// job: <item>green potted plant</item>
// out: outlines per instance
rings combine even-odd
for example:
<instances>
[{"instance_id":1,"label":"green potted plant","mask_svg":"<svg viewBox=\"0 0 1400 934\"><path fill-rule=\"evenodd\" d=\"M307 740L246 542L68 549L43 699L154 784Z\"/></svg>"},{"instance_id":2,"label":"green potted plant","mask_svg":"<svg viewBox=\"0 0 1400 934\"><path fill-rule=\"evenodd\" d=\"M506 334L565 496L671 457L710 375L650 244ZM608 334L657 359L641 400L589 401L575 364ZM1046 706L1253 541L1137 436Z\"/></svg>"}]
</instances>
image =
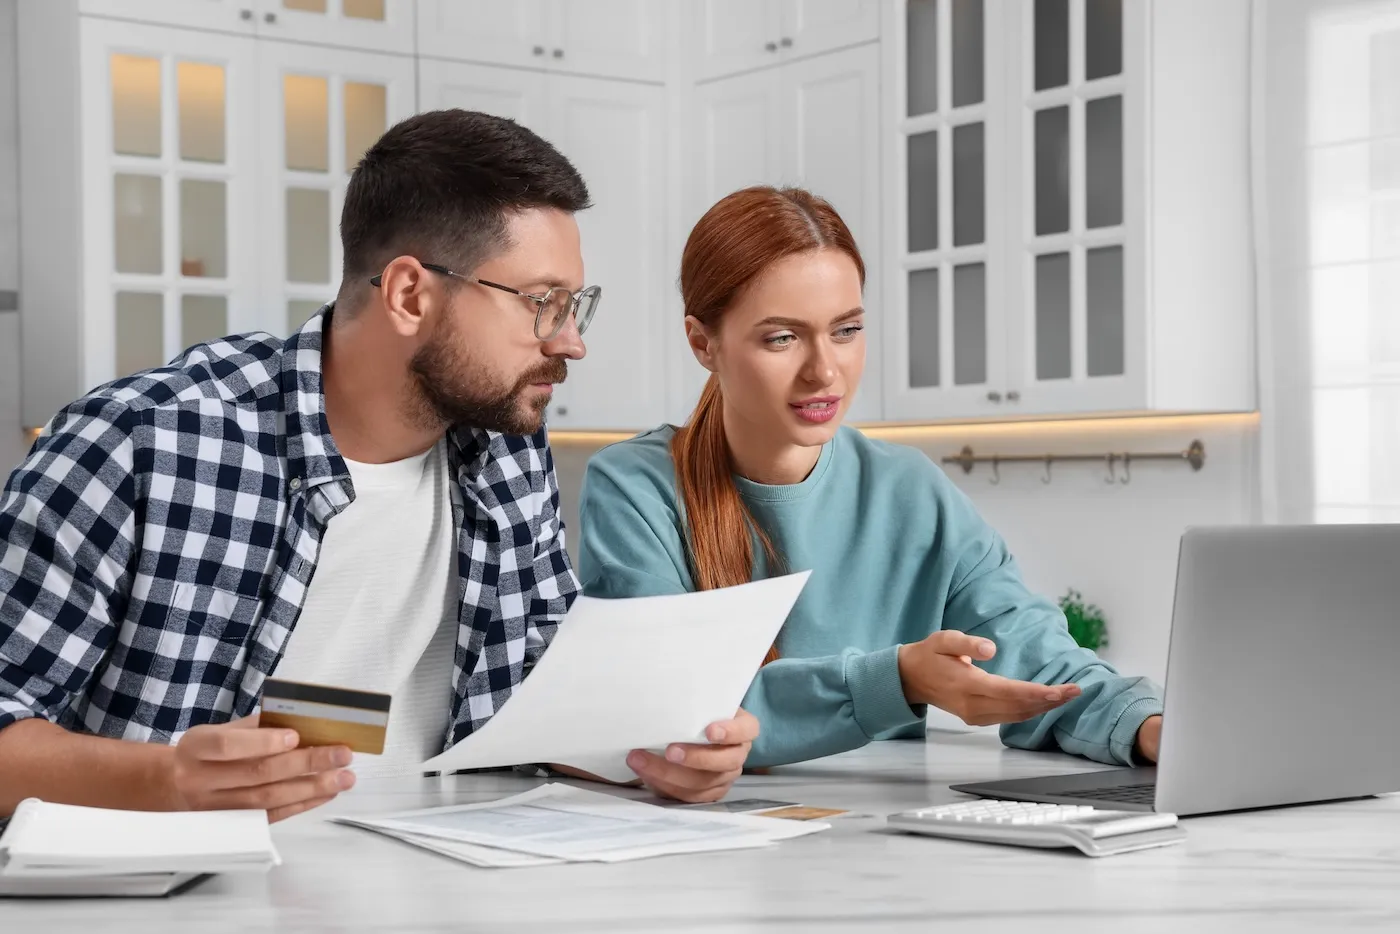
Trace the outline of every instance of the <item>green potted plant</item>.
<instances>
[{"instance_id":1,"label":"green potted plant","mask_svg":"<svg viewBox=\"0 0 1400 934\"><path fill-rule=\"evenodd\" d=\"M1069 633L1078 645L1096 652L1108 644L1106 620L1101 609L1094 604L1085 604L1081 593L1071 588L1059 601L1059 605L1067 620Z\"/></svg>"}]
</instances>

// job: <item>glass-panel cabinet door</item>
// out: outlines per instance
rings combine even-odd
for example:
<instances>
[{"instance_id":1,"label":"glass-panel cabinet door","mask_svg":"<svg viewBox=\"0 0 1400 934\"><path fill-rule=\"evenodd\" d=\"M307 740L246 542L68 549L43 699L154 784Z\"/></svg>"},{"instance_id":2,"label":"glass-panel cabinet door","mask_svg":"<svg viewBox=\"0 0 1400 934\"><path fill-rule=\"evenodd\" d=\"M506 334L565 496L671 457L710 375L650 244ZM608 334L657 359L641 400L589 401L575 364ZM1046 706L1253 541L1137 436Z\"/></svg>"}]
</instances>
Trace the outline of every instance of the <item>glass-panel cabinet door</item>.
<instances>
[{"instance_id":1,"label":"glass-panel cabinet door","mask_svg":"<svg viewBox=\"0 0 1400 934\"><path fill-rule=\"evenodd\" d=\"M885 248L889 264L884 366L885 417L898 420L1003 414L1006 409L1004 304L1005 178L1004 55L1002 36L1005 4L1002 0L906 0L897 30L897 73L892 100L895 144L887 150L885 201L893 218L887 225Z\"/></svg>"},{"instance_id":2,"label":"glass-panel cabinet door","mask_svg":"<svg viewBox=\"0 0 1400 934\"><path fill-rule=\"evenodd\" d=\"M1146 404L1141 311L1143 249L1141 209L1145 167L1142 152L1141 54L1137 51L1144 38L1141 5L1127 0L1028 0L1018 5L1011 26L1021 52L1011 136L1019 160L1018 191L1009 222L1018 233L1011 273L1017 298L1009 334L1010 383L1023 413L1134 409Z\"/></svg>"},{"instance_id":3,"label":"glass-panel cabinet door","mask_svg":"<svg viewBox=\"0 0 1400 934\"><path fill-rule=\"evenodd\" d=\"M414 0L247 0L247 5L256 5L257 31L262 38L311 43L377 52L413 54L415 41Z\"/></svg>"},{"instance_id":4,"label":"glass-panel cabinet door","mask_svg":"<svg viewBox=\"0 0 1400 934\"><path fill-rule=\"evenodd\" d=\"M84 375L89 386L168 362L190 346L259 326L256 242L256 148L253 142L254 103L253 40L210 33L85 18L82 23L83 62L84 270Z\"/></svg>"},{"instance_id":5,"label":"glass-panel cabinet door","mask_svg":"<svg viewBox=\"0 0 1400 934\"><path fill-rule=\"evenodd\" d=\"M414 70L411 58L264 41L258 44L259 102L258 135L263 173L260 179L260 216L265 327L274 334L286 335L300 327L315 310L335 298L341 278L340 213L349 176L365 152L387 128L414 112Z\"/></svg>"}]
</instances>

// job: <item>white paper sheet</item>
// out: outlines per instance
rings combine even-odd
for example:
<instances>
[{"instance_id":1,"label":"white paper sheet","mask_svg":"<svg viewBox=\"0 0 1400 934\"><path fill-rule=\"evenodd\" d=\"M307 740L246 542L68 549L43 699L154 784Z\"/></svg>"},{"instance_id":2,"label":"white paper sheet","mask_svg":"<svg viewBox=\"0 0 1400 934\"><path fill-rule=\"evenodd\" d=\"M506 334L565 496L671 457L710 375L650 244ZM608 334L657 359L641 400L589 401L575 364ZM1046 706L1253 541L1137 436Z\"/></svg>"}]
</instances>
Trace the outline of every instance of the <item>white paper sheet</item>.
<instances>
[{"instance_id":1,"label":"white paper sheet","mask_svg":"<svg viewBox=\"0 0 1400 934\"><path fill-rule=\"evenodd\" d=\"M509 699L479 731L422 765L424 770L441 772L544 762L575 766L610 781L625 782L637 778L624 760L632 749L660 749L673 742L705 742L704 729L711 723L732 717L811 573L803 572L734 587L680 595L609 600L578 597L542 659Z\"/></svg>"},{"instance_id":2,"label":"white paper sheet","mask_svg":"<svg viewBox=\"0 0 1400 934\"><path fill-rule=\"evenodd\" d=\"M522 853L551 860L614 862L658 856L767 846L779 841L828 829L830 825L822 822L795 822L741 815L686 812L558 784L548 784L496 802L422 809L367 818L338 817L333 820L378 832L449 855L458 847L465 847L461 859L479 865L534 865L509 859ZM493 857L492 850L515 852Z\"/></svg>"},{"instance_id":3,"label":"white paper sheet","mask_svg":"<svg viewBox=\"0 0 1400 934\"><path fill-rule=\"evenodd\" d=\"M480 868L521 868L559 864L562 860L467 843L392 831L382 827L366 827L386 836L425 850Z\"/></svg>"}]
</instances>

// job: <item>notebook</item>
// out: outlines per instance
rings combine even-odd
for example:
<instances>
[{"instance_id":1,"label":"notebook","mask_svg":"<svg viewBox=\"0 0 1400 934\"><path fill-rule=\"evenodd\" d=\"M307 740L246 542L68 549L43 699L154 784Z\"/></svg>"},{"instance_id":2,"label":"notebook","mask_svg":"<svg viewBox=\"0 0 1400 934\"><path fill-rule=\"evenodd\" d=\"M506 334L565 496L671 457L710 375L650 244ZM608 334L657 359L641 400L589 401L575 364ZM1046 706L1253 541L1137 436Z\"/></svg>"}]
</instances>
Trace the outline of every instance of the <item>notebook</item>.
<instances>
[{"instance_id":1,"label":"notebook","mask_svg":"<svg viewBox=\"0 0 1400 934\"><path fill-rule=\"evenodd\" d=\"M206 874L232 872L264 872L281 862L272 842L265 813L258 810L175 812L138 812L55 804L31 798L20 803L0 839L0 895L82 894L165 894Z\"/></svg>"}]
</instances>

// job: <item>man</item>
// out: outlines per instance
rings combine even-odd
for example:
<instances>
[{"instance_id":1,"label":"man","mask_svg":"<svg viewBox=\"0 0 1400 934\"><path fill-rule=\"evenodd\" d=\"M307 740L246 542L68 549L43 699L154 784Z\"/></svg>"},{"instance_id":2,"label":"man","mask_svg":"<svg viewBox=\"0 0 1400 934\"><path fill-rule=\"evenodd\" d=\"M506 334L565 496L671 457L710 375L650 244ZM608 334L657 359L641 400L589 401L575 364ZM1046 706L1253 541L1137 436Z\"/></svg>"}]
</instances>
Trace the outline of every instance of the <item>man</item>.
<instances>
[{"instance_id":1,"label":"man","mask_svg":"<svg viewBox=\"0 0 1400 934\"><path fill-rule=\"evenodd\" d=\"M0 816L25 797L130 809L262 808L274 821L322 804L354 783L344 747L298 748L295 732L257 727L255 712L268 675L394 694L384 757L355 767L405 771L470 734L492 716L544 651L579 587L567 557L543 415L553 387L586 352L580 336L598 303L598 289L585 289L576 213L588 205L587 189L573 166L548 143L509 120L455 110L418 115L392 128L366 155L349 182L342 218L343 280L336 300L284 343L260 333L196 346L166 367L101 386L56 414L0 496ZM657 792L685 800L718 799L738 774L758 724L743 713L710 729L711 744L631 756L639 777Z\"/></svg>"}]
</instances>

